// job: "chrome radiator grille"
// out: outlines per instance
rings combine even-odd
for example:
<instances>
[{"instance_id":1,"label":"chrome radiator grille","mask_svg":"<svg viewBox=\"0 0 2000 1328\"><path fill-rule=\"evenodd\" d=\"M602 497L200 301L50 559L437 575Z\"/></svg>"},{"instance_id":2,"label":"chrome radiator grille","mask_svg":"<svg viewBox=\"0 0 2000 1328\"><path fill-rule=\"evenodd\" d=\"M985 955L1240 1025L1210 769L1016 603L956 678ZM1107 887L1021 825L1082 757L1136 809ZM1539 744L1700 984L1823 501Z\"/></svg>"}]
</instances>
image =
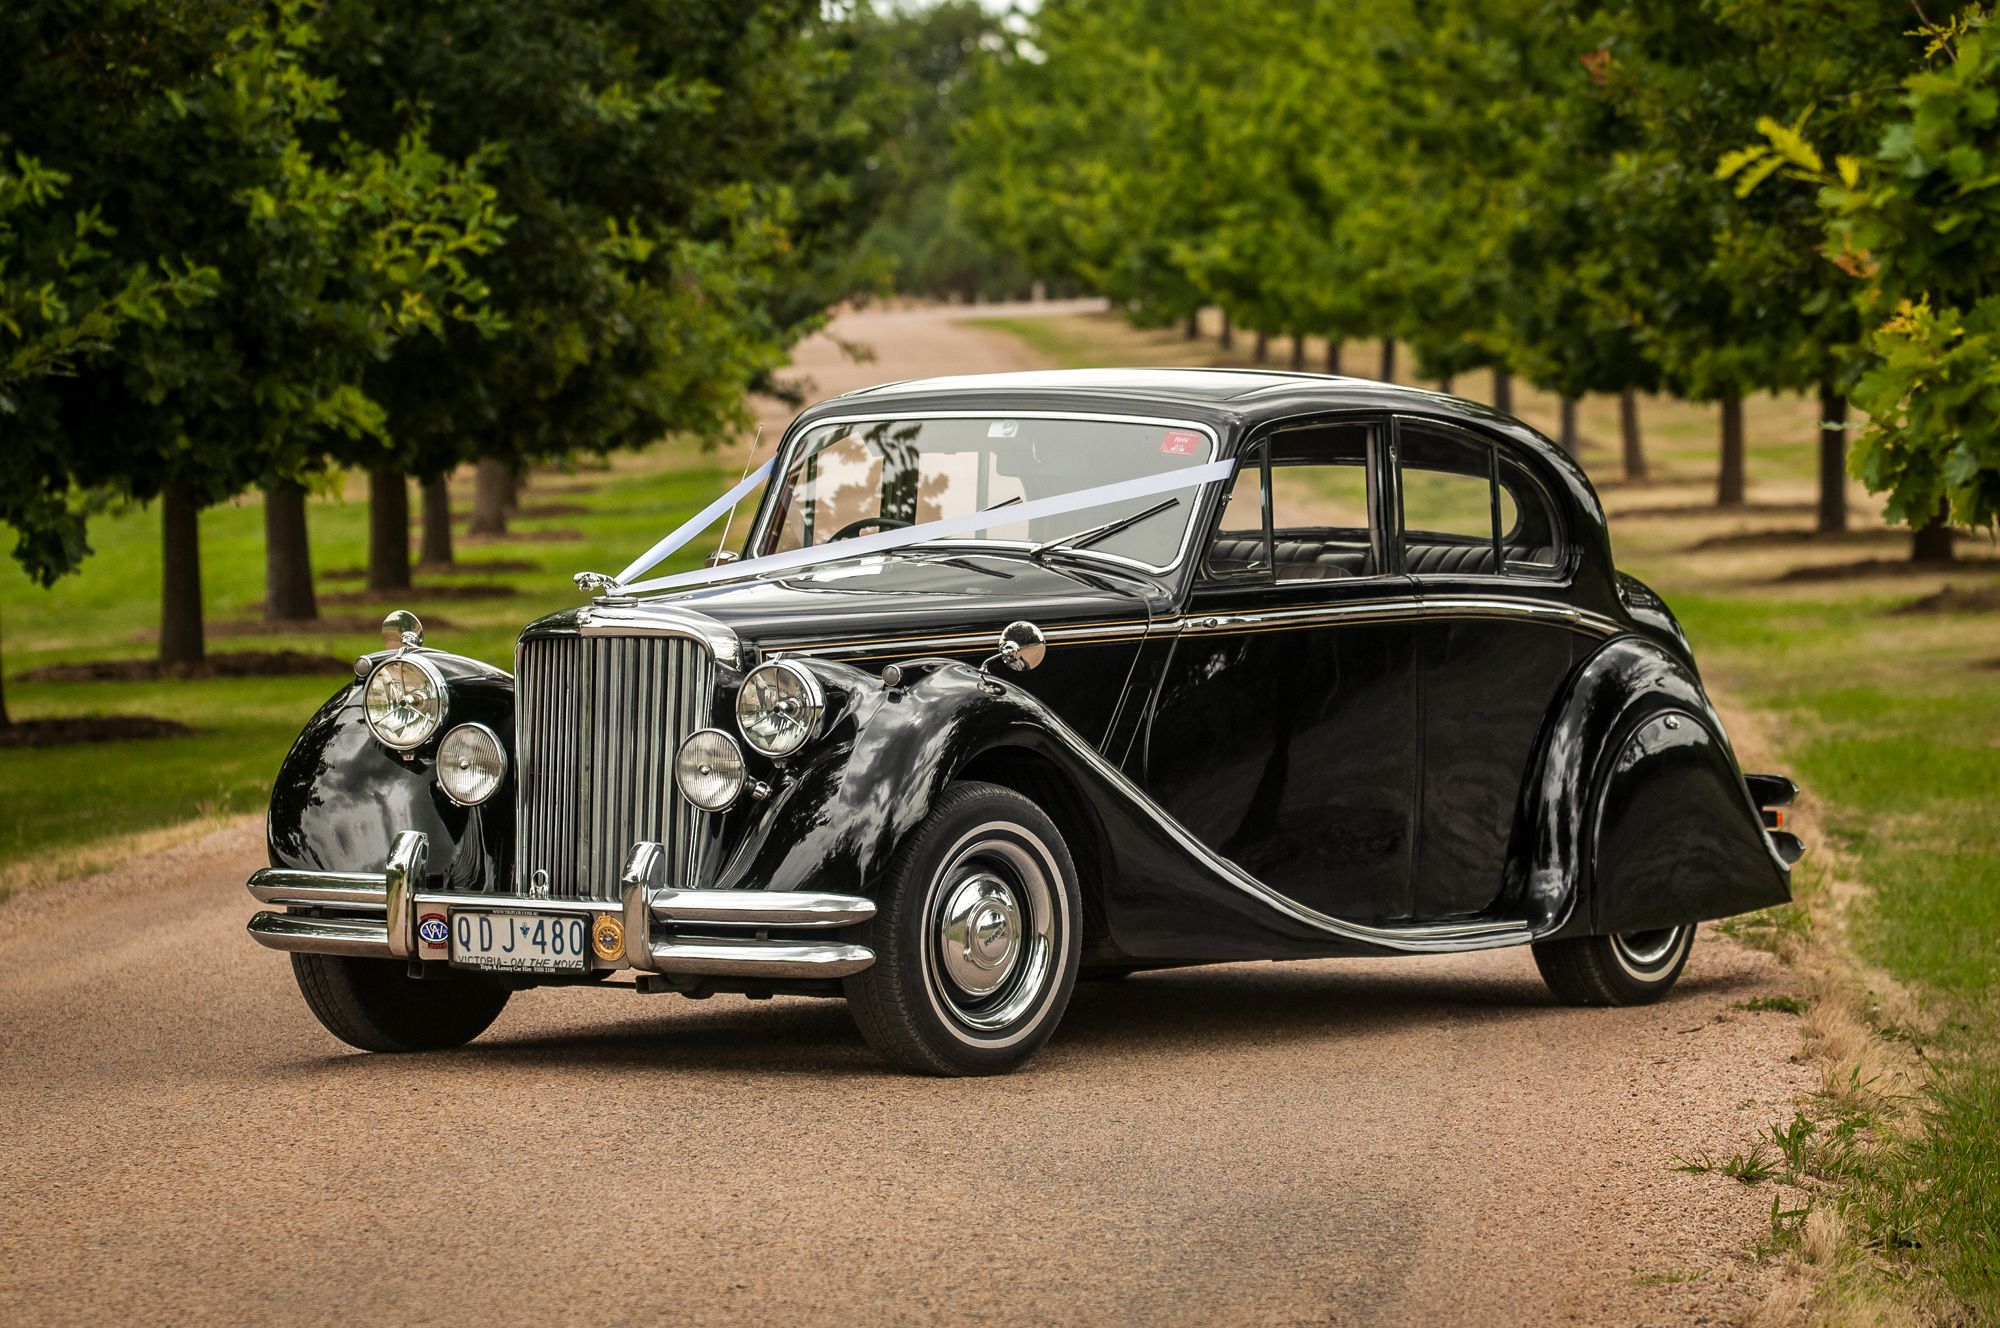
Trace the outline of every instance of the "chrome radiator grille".
<instances>
[{"instance_id":1,"label":"chrome radiator grille","mask_svg":"<svg viewBox=\"0 0 2000 1328\"><path fill-rule=\"evenodd\" d=\"M615 900L625 859L635 841L657 841L666 847L669 884L695 884L699 813L678 794L672 779L672 758L683 738L706 721L715 684L713 661L703 644L679 637L568 637L533 639L519 644L516 663L517 834L516 889L525 893L543 877L553 898Z\"/></svg>"}]
</instances>

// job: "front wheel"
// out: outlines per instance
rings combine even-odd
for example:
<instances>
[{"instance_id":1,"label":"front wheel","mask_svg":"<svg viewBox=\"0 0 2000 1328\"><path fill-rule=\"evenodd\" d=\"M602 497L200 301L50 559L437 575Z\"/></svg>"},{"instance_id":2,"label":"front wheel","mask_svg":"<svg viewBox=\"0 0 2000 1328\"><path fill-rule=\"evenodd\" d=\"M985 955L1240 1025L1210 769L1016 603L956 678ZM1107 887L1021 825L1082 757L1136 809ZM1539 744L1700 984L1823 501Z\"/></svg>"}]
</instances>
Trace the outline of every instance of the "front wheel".
<instances>
[{"instance_id":1,"label":"front wheel","mask_svg":"<svg viewBox=\"0 0 2000 1328\"><path fill-rule=\"evenodd\" d=\"M1531 948L1542 977L1560 1002L1582 1006L1622 1006L1656 1002L1675 985L1691 950L1696 929L1692 923L1673 927L1610 935L1580 937L1536 944Z\"/></svg>"},{"instance_id":2,"label":"front wheel","mask_svg":"<svg viewBox=\"0 0 2000 1328\"><path fill-rule=\"evenodd\" d=\"M459 1047L474 1039L494 1022L509 999L509 990L479 974L460 973L438 980L413 980L402 961L313 954L293 954L294 976L309 1008L328 1031L353 1047L372 1052L434 1051Z\"/></svg>"},{"instance_id":3,"label":"front wheel","mask_svg":"<svg viewBox=\"0 0 2000 1328\"><path fill-rule=\"evenodd\" d=\"M1054 1031L1070 999L1079 964L1081 908L1074 864L1058 829L1032 801L1001 786L964 781L950 786L923 822L907 837L883 879L877 913L862 938L877 955L873 966L844 981L850 1010L869 1045L903 1068L942 1076L1004 1073L1027 1059Z\"/></svg>"}]
</instances>

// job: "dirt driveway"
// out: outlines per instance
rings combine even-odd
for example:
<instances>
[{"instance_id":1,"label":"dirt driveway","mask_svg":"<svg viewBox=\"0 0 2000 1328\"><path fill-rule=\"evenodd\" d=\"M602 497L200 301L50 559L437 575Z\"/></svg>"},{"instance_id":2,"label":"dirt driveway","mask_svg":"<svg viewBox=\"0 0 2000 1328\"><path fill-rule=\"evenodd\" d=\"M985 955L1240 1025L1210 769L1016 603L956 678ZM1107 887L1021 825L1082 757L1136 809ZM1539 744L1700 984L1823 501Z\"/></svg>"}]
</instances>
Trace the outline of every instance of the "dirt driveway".
<instances>
[{"instance_id":1,"label":"dirt driveway","mask_svg":"<svg viewBox=\"0 0 2000 1328\"><path fill-rule=\"evenodd\" d=\"M244 877L262 862L260 825L249 819L100 877L29 891L0 912L0 1322L382 1322L1684 1324L1736 1322L1761 1302L1775 1275L1744 1255L1766 1226L1769 1197L1716 1176L1674 1171L1674 1155L1740 1149L1809 1085L1792 1018L1738 1007L1791 986L1776 962L1705 931L1675 997L1650 1009L1581 1012L1552 1006L1525 953L1184 970L1083 987L1054 1043L1022 1074L990 1081L900 1078L872 1059L836 1002L547 991L518 997L489 1034L457 1054L381 1058L347 1052L310 1021L282 959L246 939ZM1030 361L1014 342L937 317L871 313L838 329L881 352L859 381ZM853 384L831 354L813 372L824 392Z\"/></svg>"}]
</instances>

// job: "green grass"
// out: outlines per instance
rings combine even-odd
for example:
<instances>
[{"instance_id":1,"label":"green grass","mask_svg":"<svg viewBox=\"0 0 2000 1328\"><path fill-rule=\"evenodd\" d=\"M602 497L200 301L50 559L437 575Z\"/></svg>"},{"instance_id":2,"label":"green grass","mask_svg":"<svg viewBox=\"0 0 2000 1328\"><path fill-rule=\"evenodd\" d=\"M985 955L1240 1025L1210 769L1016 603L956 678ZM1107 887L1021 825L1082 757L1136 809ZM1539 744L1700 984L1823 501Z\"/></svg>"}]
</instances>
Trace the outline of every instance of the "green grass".
<instances>
[{"instance_id":1,"label":"green grass","mask_svg":"<svg viewBox=\"0 0 2000 1328\"><path fill-rule=\"evenodd\" d=\"M80 573L43 592L16 576L0 577L0 666L8 671L7 702L16 720L100 714L148 714L181 721L197 730L192 735L120 745L0 750L0 878L42 854L204 817L262 809L283 754L309 715L349 676L353 657L380 644L375 631L208 637L209 652L290 649L331 656L335 662L323 676L80 683L21 682L18 673L49 663L150 657L159 608L158 512L136 509L95 520L90 531L95 551ZM448 575L418 575L416 591L395 601L426 619L428 643L508 667L517 630L534 616L579 602L569 575L583 569L615 571L735 477L714 465L664 455L620 461L618 471L536 476L523 499L529 512L539 505L577 506L581 512L518 519L504 542L457 545L460 568ZM203 594L210 624L259 617L263 574L262 511L254 498L211 510L202 517ZM364 563L367 507L360 500L326 497L310 503L309 521L321 597L360 590L359 580L329 579L324 573ZM470 583L502 583L515 594L493 599L448 599L448 587ZM322 605L322 614L377 622L392 604ZM494 573L480 565L502 560L534 563L534 571ZM537 532L578 530L580 542L534 540ZM679 555L666 569L696 565L705 547Z\"/></svg>"}]
</instances>

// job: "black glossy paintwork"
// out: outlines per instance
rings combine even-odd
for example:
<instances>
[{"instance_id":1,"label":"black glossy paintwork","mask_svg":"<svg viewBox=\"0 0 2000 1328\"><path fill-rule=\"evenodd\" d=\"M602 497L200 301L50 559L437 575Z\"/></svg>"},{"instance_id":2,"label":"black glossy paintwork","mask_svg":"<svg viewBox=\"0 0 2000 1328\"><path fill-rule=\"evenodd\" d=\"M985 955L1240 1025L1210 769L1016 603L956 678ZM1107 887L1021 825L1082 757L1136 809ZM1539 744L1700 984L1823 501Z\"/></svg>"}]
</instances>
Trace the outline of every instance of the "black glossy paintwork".
<instances>
[{"instance_id":1,"label":"black glossy paintwork","mask_svg":"<svg viewBox=\"0 0 2000 1328\"><path fill-rule=\"evenodd\" d=\"M1406 623L1329 623L1295 630L1198 633L1173 640L1152 706L1139 782L1157 803L1205 842L1286 896L1333 916L1368 922L1392 922L1411 918L1411 862L1418 808L1417 635ZM1243 615L1274 607L1361 605L1384 596L1408 598L1415 587L1401 578L1207 589L1194 597L1191 614Z\"/></svg>"},{"instance_id":2,"label":"black glossy paintwork","mask_svg":"<svg viewBox=\"0 0 2000 1328\"><path fill-rule=\"evenodd\" d=\"M1014 553L912 550L768 581L747 581L646 600L701 612L741 638L745 667L782 653L819 671L836 705L822 736L785 766L750 758L773 793L708 819L706 864L711 886L873 891L903 838L953 779L989 779L1022 789L1055 817L1082 869L1091 962L1158 964L1393 950L1333 934L1257 895L1257 883L1332 918L1397 925L1468 915L1524 921L1538 937L1641 928L1755 908L1786 897L1788 873L1764 835L1673 615L1650 589L1613 571L1602 509L1576 463L1531 429L1475 403L1379 384L1287 374L1140 371L902 384L824 402L803 414L781 446L823 419L877 410L1089 411L1191 421L1214 429L1226 455L1278 424L1416 415L1450 422L1502 446L1552 494L1567 538L1563 567L1544 580L1401 578L1226 590L1199 585L1193 562L1162 576L1074 560L1039 566ZM510 879L511 785L476 815L454 807L436 789L425 752L407 762L371 740L349 686L313 719L288 757L272 801L272 862L330 869L378 869L397 830L431 833L433 869L464 888ZM1182 634L1183 618L1339 603L1400 605L1405 619ZM504 675L433 652L452 680L452 722L479 717L511 740L511 685ZM1052 635L1047 661L1035 672L986 678L975 670L1002 625L1025 617ZM1569 623L1453 614L1446 600L1519 600L1582 612ZM739 669L723 668L713 722L728 728ZM532 625L532 633L576 631L575 610ZM878 676L889 662L908 665L904 686L885 690ZM1194 517L1207 530L1217 498L1207 494ZM1211 853L1250 871L1251 890Z\"/></svg>"},{"instance_id":3,"label":"black glossy paintwork","mask_svg":"<svg viewBox=\"0 0 2000 1328\"><path fill-rule=\"evenodd\" d=\"M285 757L276 780L267 822L267 843L271 866L316 870L376 870L382 868L396 834L415 829L430 835L429 865L433 884L474 891L510 879L513 841L512 777L479 809L460 808L442 793L435 780L435 751L442 734L458 723L481 722L494 729L511 751L513 738L513 693L511 677L476 661L433 650L424 655L446 678L449 704L438 734L406 757L377 742L365 723L359 679L339 688L310 720Z\"/></svg>"}]
</instances>

